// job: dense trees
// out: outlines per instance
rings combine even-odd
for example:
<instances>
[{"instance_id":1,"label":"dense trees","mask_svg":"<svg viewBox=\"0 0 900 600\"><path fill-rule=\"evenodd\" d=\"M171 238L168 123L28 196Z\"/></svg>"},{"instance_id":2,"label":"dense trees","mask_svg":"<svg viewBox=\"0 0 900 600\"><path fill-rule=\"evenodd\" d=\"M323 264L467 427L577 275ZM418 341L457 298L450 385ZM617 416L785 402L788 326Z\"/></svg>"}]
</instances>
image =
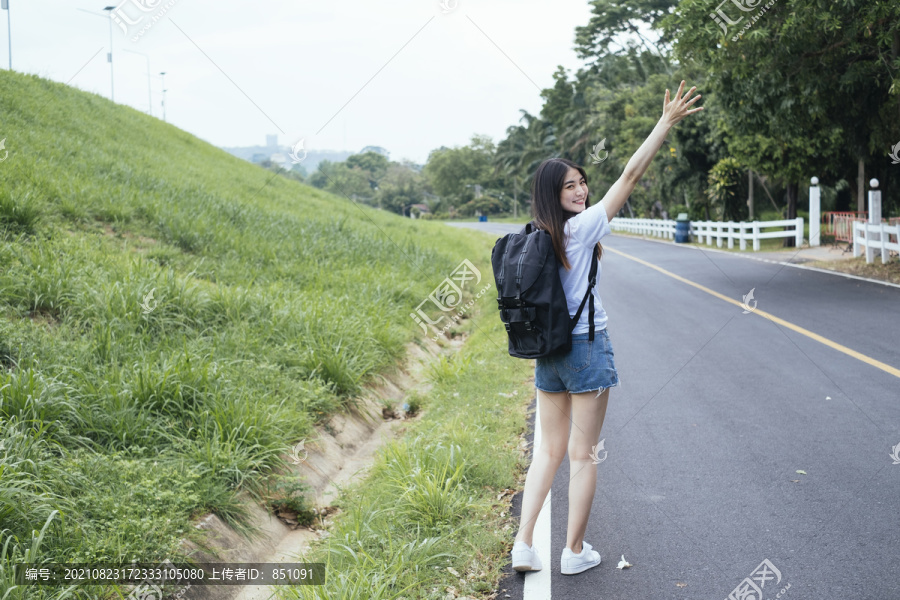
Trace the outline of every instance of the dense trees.
<instances>
[{"instance_id":1,"label":"dense trees","mask_svg":"<svg viewBox=\"0 0 900 600\"><path fill-rule=\"evenodd\" d=\"M553 85L542 92L543 107L537 116L524 111L518 124L511 125L498 143L477 134L466 147L434 149L423 169L391 163L376 153L357 155L340 164L324 163L307 181L398 212L415 203L428 203L436 213L498 212L527 207L531 177L541 160L559 155L585 165L595 197L601 197L660 117L665 89L675 90L682 79L699 88L705 110L675 127L625 208L636 215L689 212L693 218L740 219L751 217L746 200L751 180L757 193L755 218L765 209L793 218L804 201L810 176L823 182L823 209L861 210L865 183L873 176L881 181L885 214L900 214L900 169L887 155L900 138L900 3L877 0L728 0L715 5L715 0L591 0L592 18L575 31L575 49L585 65L573 74L559 67L553 75Z\"/></svg>"}]
</instances>

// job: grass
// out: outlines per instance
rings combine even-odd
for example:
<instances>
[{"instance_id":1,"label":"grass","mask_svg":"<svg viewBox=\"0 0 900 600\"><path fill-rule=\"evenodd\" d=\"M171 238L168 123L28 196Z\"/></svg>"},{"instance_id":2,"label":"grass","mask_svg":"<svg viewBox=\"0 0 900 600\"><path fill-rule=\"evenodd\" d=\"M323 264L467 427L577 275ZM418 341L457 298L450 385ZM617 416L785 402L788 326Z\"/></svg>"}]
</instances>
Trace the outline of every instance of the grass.
<instances>
[{"instance_id":1,"label":"grass","mask_svg":"<svg viewBox=\"0 0 900 600\"><path fill-rule=\"evenodd\" d=\"M805 264L808 266L855 275L861 277L880 280L900 285L900 260L894 255L886 265L881 262L880 252L876 252L875 261L868 265L863 256L832 261L814 261Z\"/></svg>"},{"instance_id":2,"label":"grass","mask_svg":"<svg viewBox=\"0 0 900 600\"><path fill-rule=\"evenodd\" d=\"M263 483L284 470L289 449L331 413L351 405L362 387L403 358L406 344L422 333L408 315L464 257L488 269L485 236L419 220L402 219L274 175L135 110L36 76L0 71L0 102L9 157L0 166L0 543L5 559L24 556L39 530L42 561L154 562L179 556L179 540L199 535L193 524L210 511L250 537L240 492L303 509L302 492ZM116 589L78 590L75 597L116 598ZM398 557L398 569L424 552L418 545ZM465 364L439 368L447 377Z\"/></svg>"},{"instance_id":3,"label":"grass","mask_svg":"<svg viewBox=\"0 0 900 600\"><path fill-rule=\"evenodd\" d=\"M459 596L484 597L496 590L518 523L510 517L507 490L520 486L527 465L517 445L526 423L522 399L529 398L534 391L527 379L533 371L533 363L508 357L505 332L491 305L493 299L480 298L478 313L464 325L470 334L461 349L433 362L429 374L434 386L428 396L422 399L422 419L410 422L404 437L385 444L377 455L367 478L344 490L335 503L343 509L336 515L328 537L315 542L303 558L307 562L325 562L328 575L325 585L276 588L280 600L349 598L394 599L434 599Z\"/></svg>"}]
</instances>

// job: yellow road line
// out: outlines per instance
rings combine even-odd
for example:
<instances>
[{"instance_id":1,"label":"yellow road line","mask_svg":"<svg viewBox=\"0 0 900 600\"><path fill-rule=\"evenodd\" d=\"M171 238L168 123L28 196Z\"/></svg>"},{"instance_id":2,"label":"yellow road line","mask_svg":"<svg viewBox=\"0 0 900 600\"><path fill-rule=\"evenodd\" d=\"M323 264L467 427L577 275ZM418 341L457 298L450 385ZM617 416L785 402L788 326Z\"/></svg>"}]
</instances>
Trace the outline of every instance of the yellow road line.
<instances>
[{"instance_id":1,"label":"yellow road line","mask_svg":"<svg viewBox=\"0 0 900 600\"><path fill-rule=\"evenodd\" d=\"M886 372L900 379L900 369L887 364L844 346L806 329L784 320L762 310L756 309L751 312L810 338L838 351ZM694 287L709 294L734 305L746 309L743 304L711 289L668 271L651 263L612 248L605 247L603 251L607 250L644 265L670 277Z\"/></svg>"}]
</instances>

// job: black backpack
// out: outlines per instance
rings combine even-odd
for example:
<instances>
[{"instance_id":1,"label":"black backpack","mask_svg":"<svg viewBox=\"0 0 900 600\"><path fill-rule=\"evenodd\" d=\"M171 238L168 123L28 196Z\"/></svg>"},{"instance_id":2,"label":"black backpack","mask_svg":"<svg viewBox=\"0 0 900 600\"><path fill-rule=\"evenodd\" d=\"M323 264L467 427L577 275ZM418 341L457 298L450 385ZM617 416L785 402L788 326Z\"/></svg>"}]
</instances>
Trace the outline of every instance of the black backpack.
<instances>
[{"instance_id":1,"label":"black backpack","mask_svg":"<svg viewBox=\"0 0 900 600\"><path fill-rule=\"evenodd\" d=\"M591 301L589 308L590 340L594 340L594 308L593 293L598 267L596 250L592 254L588 289L574 317L570 319L567 302L558 271L559 263L553 250L550 233L536 228L531 221L518 233L505 235L496 241L491 258L498 295L500 317L505 326L509 340L509 354L514 357L531 359L569 352L572 346L572 332L590 295Z\"/></svg>"}]
</instances>

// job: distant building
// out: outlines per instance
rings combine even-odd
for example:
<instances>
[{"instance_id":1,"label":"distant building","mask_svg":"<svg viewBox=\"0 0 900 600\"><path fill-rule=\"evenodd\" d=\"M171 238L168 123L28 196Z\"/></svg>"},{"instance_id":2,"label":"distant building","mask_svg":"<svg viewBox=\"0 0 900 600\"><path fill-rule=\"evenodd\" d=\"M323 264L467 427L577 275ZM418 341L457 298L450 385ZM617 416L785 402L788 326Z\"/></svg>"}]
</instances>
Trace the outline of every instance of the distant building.
<instances>
[{"instance_id":1,"label":"distant building","mask_svg":"<svg viewBox=\"0 0 900 600\"><path fill-rule=\"evenodd\" d=\"M266 146L261 145L246 147L222 147L225 151L237 157L255 164L259 164L267 160L271 161L290 170L299 165L295 165L289 160L292 149L286 146L278 146L278 135L266 135ZM327 150L309 150L306 157L300 164L307 173L315 172L322 161L341 162L345 161L354 152ZM287 164L280 158L276 155L282 155L285 159Z\"/></svg>"},{"instance_id":2,"label":"distant building","mask_svg":"<svg viewBox=\"0 0 900 600\"><path fill-rule=\"evenodd\" d=\"M431 213L429 208L426 204L420 203L410 205L409 214L410 218L417 218L421 214Z\"/></svg>"},{"instance_id":3,"label":"distant building","mask_svg":"<svg viewBox=\"0 0 900 600\"><path fill-rule=\"evenodd\" d=\"M274 153L268 158L271 162L287 170L291 170L294 163L292 161L288 156L282 153Z\"/></svg>"}]
</instances>

